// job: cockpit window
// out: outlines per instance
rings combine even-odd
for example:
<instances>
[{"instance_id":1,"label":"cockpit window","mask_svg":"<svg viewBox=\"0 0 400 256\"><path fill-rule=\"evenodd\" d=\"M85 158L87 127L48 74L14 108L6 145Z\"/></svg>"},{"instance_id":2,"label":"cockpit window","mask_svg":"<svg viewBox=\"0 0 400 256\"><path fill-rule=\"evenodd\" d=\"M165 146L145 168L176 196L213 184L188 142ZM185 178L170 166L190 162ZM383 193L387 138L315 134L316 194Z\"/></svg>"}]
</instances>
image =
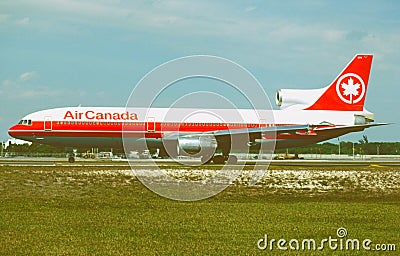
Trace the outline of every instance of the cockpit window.
<instances>
[{"instance_id":1,"label":"cockpit window","mask_svg":"<svg viewBox=\"0 0 400 256\"><path fill-rule=\"evenodd\" d=\"M27 120L23 119L25 120L20 120L18 124L28 125L32 125L32 120Z\"/></svg>"}]
</instances>

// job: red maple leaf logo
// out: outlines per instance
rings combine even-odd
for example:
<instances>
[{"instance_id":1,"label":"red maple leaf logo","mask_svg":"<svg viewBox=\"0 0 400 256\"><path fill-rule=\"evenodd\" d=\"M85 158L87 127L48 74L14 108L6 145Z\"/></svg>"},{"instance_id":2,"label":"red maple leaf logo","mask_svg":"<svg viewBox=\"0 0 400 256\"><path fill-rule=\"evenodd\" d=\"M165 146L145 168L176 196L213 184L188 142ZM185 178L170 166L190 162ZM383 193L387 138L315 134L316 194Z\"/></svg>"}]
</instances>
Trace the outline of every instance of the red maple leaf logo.
<instances>
[{"instance_id":1,"label":"red maple leaf logo","mask_svg":"<svg viewBox=\"0 0 400 256\"><path fill-rule=\"evenodd\" d=\"M362 100L365 94L365 85L361 77L356 74L352 73L348 73L340 77L337 82L336 87L337 94L342 101L349 104L353 104L357 103Z\"/></svg>"}]
</instances>

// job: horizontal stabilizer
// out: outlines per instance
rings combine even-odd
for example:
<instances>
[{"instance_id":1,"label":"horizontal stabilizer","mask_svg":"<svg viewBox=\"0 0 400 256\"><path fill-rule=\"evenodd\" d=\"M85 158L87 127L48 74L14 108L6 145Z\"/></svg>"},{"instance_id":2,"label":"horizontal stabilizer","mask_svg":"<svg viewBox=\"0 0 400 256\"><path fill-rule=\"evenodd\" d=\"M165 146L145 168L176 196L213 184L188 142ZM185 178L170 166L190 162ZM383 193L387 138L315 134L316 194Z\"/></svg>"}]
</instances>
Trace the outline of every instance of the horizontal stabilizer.
<instances>
[{"instance_id":1,"label":"horizontal stabilizer","mask_svg":"<svg viewBox=\"0 0 400 256\"><path fill-rule=\"evenodd\" d=\"M346 130L347 132L362 131L367 128L378 126L389 125L389 123L375 123L371 124L356 125L346 126L336 126L319 128L315 128L315 131L319 131L336 130Z\"/></svg>"}]
</instances>

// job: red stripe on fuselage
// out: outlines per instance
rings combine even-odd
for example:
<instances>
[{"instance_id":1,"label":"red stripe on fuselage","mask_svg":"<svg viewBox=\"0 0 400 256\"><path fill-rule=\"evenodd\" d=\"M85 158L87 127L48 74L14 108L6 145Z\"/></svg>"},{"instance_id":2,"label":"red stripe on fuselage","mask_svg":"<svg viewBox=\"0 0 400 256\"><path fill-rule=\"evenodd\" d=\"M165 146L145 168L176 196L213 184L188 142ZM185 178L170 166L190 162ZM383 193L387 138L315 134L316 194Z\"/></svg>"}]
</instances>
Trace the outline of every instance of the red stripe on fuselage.
<instances>
[{"instance_id":1,"label":"red stripe on fuselage","mask_svg":"<svg viewBox=\"0 0 400 256\"><path fill-rule=\"evenodd\" d=\"M143 135L147 138L162 138L163 133L175 132L190 133L201 133L215 131L241 129L261 127L283 126L285 124L260 124L232 123L189 123L167 122L166 123L156 122L155 124L151 123L151 127L155 131L147 131L147 122L124 122L70 121L51 121L51 129L45 130L44 121L33 121L31 125L18 124L14 126L9 130L9 134L16 137L20 136L29 137L48 137L52 136L65 137L112 137L121 138L123 133L128 137L143 137ZM287 138L287 137L299 139L307 137L303 135L287 134L288 135L283 134L276 137L279 138Z\"/></svg>"}]
</instances>

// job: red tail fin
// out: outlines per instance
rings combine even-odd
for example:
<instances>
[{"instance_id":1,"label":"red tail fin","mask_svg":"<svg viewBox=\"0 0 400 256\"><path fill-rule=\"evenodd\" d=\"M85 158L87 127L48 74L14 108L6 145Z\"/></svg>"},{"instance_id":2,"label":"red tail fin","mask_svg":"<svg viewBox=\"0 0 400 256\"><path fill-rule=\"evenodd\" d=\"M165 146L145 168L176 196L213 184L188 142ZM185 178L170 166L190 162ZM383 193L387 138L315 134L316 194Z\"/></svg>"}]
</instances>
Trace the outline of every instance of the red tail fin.
<instances>
[{"instance_id":1,"label":"red tail fin","mask_svg":"<svg viewBox=\"0 0 400 256\"><path fill-rule=\"evenodd\" d=\"M327 89L307 110L333 110L356 111L362 111L364 105L372 61L373 55L367 54L360 54L355 56L352 60Z\"/></svg>"}]
</instances>

